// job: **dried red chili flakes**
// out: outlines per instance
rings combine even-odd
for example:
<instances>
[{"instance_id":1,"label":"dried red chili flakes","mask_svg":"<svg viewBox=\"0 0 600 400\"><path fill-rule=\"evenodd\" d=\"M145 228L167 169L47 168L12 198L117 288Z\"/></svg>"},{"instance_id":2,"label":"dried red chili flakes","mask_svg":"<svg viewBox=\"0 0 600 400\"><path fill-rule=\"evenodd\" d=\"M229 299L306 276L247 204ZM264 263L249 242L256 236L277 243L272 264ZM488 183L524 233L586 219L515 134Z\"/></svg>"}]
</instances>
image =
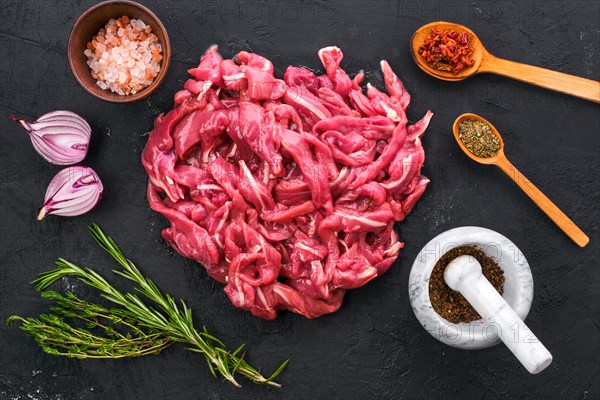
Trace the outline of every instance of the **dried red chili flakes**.
<instances>
[{"instance_id":1,"label":"dried red chili flakes","mask_svg":"<svg viewBox=\"0 0 600 400\"><path fill-rule=\"evenodd\" d=\"M473 65L473 61L470 57L473 51L469 42L469 34L466 32L458 33L453 30L432 29L431 34L419 48L419 53L427 62L433 68L444 71L449 71L456 75L464 69Z\"/></svg>"}]
</instances>

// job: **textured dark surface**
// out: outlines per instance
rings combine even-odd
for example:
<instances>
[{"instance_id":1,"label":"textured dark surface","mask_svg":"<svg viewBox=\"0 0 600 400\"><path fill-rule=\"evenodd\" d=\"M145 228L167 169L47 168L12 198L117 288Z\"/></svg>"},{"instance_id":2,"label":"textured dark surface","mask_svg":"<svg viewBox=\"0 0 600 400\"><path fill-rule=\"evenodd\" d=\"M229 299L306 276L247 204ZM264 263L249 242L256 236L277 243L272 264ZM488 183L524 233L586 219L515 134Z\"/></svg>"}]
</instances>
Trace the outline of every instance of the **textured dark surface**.
<instances>
[{"instance_id":1,"label":"textured dark surface","mask_svg":"<svg viewBox=\"0 0 600 400\"><path fill-rule=\"evenodd\" d=\"M0 320L10 315L36 315L47 310L47 302L37 296L27 282L62 256L107 274L115 264L99 251L85 231L91 220L99 223L162 289L187 300L198 318L234 348L243 340L249 345L248 359L268 372L286 357L293 359L280 381L285 385L280 391L247 383L239 390L211 377L202 358L176 345L158 356L116 361L82 361L48 356L16 328L0 327L0 399L310 399L525 398L596 399L600 396L599 299L599 201L600 118L598 105L495 76L478 76L461 83L445 83L429 77L416 68L408 52L408 40L419 25L436 20L452 20L470 26L494 55L599 80L599 1L491 2L422 2L414 1L292 2L144 1L167 26L173 48L171 68L163 85L148 99L128 106L104 103L83 92L70 73L65 55L68 36L75 19L94 2L2 0L0 31L0 169L1 201ZM155 115L172 107L172 97L206 48L216 42L226 58L243 49L256 51L272 59L279 74L290 64L319 68L316 50L327 45L339 45L345 53L344 67L352 77L360 69L366 69L368 80L381 87L378 60L386 58L406 84L413 97L408 118L418 120L428 108L436 113L424 138L427 160L423 171L433 181L413 212L401 226L401 238L407 243L398 261L386 275L349 294L338 313L311 321L289 313L270 323L233 308L218 284L209 279L202 268L172 253L159 234L166 221L149 210L145 197L146 177L138 159ZM503 346L472 352L449 348L429 336L414 317L406 290L410 267L420 248L434 236L449 228L474 224L499 231L517 244L531 263L535 285L535 298L527 323L554 355L554 363L538 376L529 375ZM33 152L25 132L7 118L11 114L32 118L54 109L72 109L88 119L93 129L92 148L85 162L99 173L105 184L105 198L96 210L84 216L70 219L51 217L42 223L34 220L47 184L59 168L48 164ZM451 122L462 112L475 112L490 120L504 136L507 156L591 237L590 245L578 249L501 171L472 163L459 149L451 135ZM56 286L82 294L86 289L71 280Z\"/></svg>"}]
</instances>

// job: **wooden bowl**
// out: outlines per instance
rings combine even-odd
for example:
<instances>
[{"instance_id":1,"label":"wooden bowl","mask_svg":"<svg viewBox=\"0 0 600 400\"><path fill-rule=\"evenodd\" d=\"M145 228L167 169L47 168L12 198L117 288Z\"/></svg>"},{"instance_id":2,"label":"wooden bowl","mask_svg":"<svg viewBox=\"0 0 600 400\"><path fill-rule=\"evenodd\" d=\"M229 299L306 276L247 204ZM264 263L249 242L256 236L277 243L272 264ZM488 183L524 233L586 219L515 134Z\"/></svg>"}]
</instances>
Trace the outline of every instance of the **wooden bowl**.
<instances>
[{"instance_id":1,"label":"wooden bowl","mask_svg":"<svg viewBox=\"0 0 600 400\"><path fill-rule=\"evenodd\" d=\"M171 55L171 49L167 31L156 15L143 5L127 0L118 0L102 2L90 8L79 17L74 25L69 38L67 54L70 67L76 79L83 88L91 94L96 97L109 102L124 103L137 101L149 95L162 83L168 69ZM150 85L134 94L126 95L120 95L109 90L104 90L99 87L91 74L91 70L87 63L87 58L84 54L87 44L110 19L117 19L125 15L133 19L140 19L146 24L151 26L152 32L157 36L162 48L162 54L163 58L160 63L161 69Z\"/></svg>"}]
</instances>

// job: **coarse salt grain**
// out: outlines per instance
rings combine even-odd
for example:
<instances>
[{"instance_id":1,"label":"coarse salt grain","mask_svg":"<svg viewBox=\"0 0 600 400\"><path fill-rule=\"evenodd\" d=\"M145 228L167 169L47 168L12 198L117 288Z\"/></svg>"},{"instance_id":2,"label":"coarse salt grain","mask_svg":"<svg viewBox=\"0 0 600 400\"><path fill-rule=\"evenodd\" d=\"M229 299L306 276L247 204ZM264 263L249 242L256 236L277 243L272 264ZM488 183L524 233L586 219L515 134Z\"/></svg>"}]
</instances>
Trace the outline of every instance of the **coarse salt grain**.
<instances>
[{"instance_id":1,"label":"coarse salt grain","mask_svg":"<svg viewBox=\"0 0 600 400\"><path fill-rule=\"evenodd\" d=\"M91 70L92 77L97 80L96 84L103 90L110 90L121 95L135 94L152 83L160 70L160 63L162 59L162 46L158 43L158 39L155 34L151 33L151 27L142 21L123 16L117 20L111 19L88 44L84 54L88 59L87 63Z\"/></svg>"}]
</instances>

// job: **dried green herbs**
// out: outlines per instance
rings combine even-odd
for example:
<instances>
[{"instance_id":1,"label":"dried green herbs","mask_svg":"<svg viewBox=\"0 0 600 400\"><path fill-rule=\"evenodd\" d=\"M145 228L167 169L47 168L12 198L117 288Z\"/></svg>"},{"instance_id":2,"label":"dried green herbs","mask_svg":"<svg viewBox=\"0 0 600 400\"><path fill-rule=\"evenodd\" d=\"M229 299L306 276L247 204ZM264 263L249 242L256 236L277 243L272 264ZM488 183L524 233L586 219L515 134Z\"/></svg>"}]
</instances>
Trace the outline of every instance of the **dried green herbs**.
<instances>
[{"instance_id":1,"label":"dried green herbs","mask_svg":"<svg viewBox=\"0 0 600 400\"><path fill-rule=\"evenodd\" d=\"M459 138L467 149L470 152L477 157L484 158L495 156L500 149L500 140L492 131L489 125L484 122L474 119L468 119L463 121L459 125Z\"/></svg>"},{"instance_id":2,"label":"dried green herbs","mask_svg":"<svg viewBox=\"0 0 600 400\"><path fill-rule=\"evenodd\" d=\"M470 322L481 319L481 317L462 295L461 293L453 290L446 284L443 274L448 264L457 257L464 255L472 255L481 265L483 274L500 294L503 294L505 278L503 272L494 259L488 256L480 249L474 246L462 246L453 249L444 254L438 261L434 267L430 278L429 287L429 291L430 301L434 309L438 314L451 323Z\"/></svg>"}]
</instances>

